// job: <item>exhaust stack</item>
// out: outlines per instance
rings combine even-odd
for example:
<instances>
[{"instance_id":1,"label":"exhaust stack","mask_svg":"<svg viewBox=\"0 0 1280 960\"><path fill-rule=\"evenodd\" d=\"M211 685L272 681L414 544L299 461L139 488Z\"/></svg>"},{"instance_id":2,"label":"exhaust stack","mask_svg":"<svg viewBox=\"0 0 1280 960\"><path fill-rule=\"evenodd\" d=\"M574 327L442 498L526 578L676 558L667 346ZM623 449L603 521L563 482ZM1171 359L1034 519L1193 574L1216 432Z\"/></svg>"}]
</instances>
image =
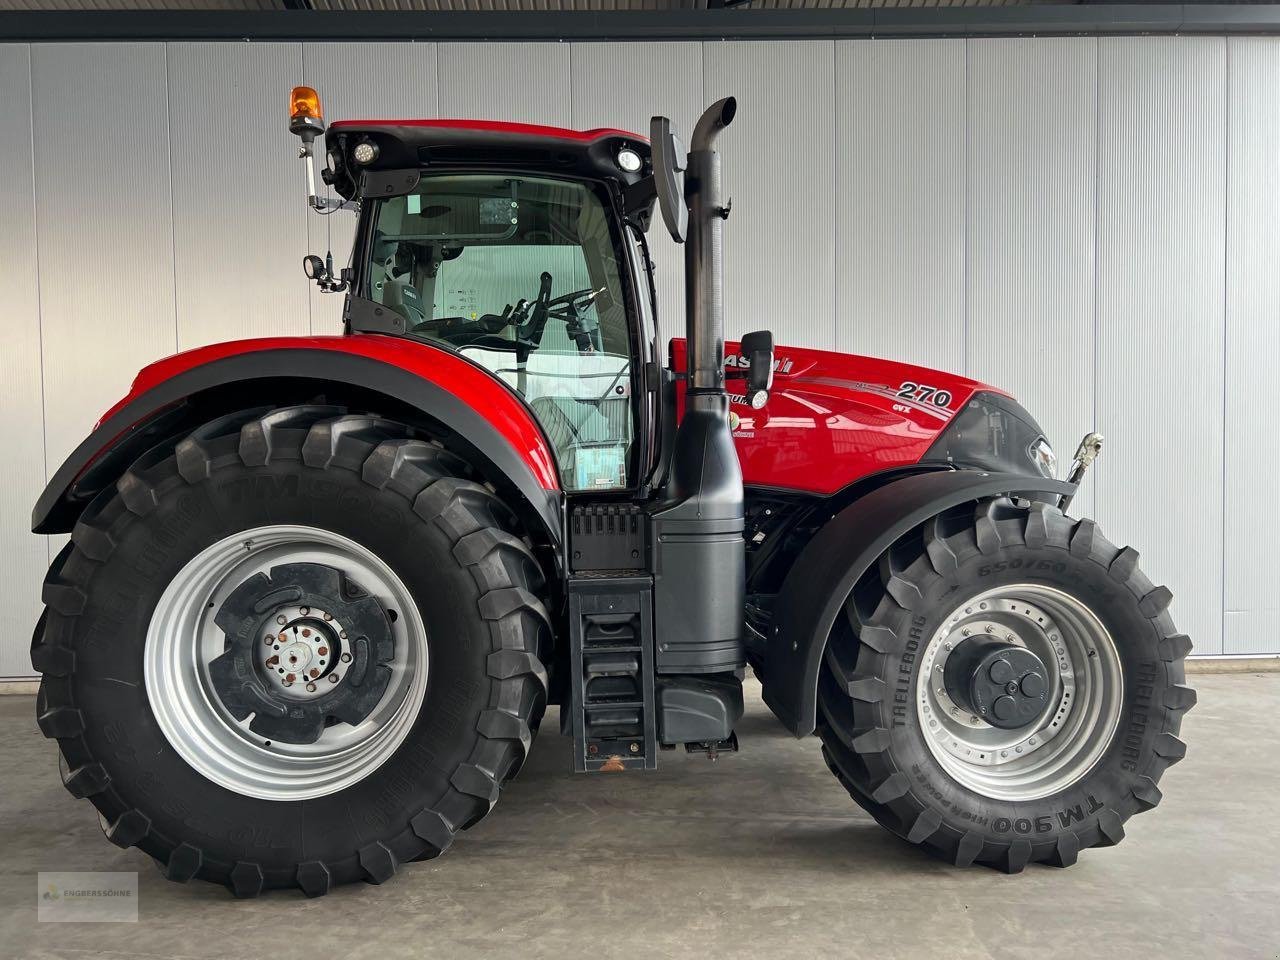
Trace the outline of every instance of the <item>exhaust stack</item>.
<instances>
[{"instance_id":1,"label":"exhaust stack","mask_svg":"<svg viewBox=\"0 0 1280 960\"><path fill-rule=\"evenodd\" d=\"M723 225L729 211L721 196L720 158L714 147L719 133L733 120L737 104L731 96L710 106L695 126L682 189L679 175L683 151L665 118L655 117L652 122L655 187L666 227L678 242L686 239L687 371L686 409L676 432L666 495L651 513L657 552L654 603L657 636L661 639L655 661L657 674L731 674L745 664L742 627L745 588L744 491L740 464L729 425L729 398L725 388L723 286ZM726 696L721 707L725 726L716 739L727 738L742 709L740 697ZM677 680L659 679L664 696L678 696L672 686Z\"/></svg>"},{"instance_id":2,"label":"exhaust stack","mask_svg":"<svg viewBox=\"0 0 1280 960\"><path fill-rule=\"evenodd\" d=\"M736 111L736 98L727 97L711 105L698 121L693 132L685 177L685 197L689 212L689 234L685 249L686 283L688 395L691 409L718 408L721 404L704 400L705 396L724 395L723 228L730 209L722 199L720 156L714 147L718 134L733 121Z\"/></svg>"}]
</instances>

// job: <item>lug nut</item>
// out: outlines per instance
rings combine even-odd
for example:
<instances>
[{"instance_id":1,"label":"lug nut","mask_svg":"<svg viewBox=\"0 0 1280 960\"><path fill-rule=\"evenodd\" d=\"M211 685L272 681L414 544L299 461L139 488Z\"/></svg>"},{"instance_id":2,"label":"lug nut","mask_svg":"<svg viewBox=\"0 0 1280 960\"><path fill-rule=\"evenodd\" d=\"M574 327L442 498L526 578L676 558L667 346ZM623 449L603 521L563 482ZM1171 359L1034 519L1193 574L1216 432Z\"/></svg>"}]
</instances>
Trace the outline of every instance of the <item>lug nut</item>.
<instances>
[{"instance_id":1,"label":"lug nut","mask_svg":"<svg viewBox=\"0 0 1280 960\"><path fill-rule=\"evenodd\" d=\"M316 692L316 685L312 682L308 682L305 688L308 693L312 693Z\"/></svg>"},{"instance_id":2,"label":"lug nut","mask_svg":"<svg viewBox=\"0 0 1280 960\"><path fill-rule=\"evenodd\" d=\"M265 662L267 666L274 666L278 665L279 661L278 655L274 655L269 657Z\"/></svg>"},{"instance_id":3,"label":"lug nut","mask_svg":"<svg viewBox=\"0 0 1280 960\"><path fill-rule=\"evenodd\" d=\"M300 614L303 616L307 616L310 611L309 607L304 606L300 608Z\"/></svg>"},{"instance_id":4,"label":"lug nut","mask_svg":"<svg viewBox=\"0 0 1280 960\"><path fill-rule=\"evenodd\" d=\"M325 656L329 653L327 646L320 646L316 652L321 656Z\"/></svg>"},{"instance_id":5,"label":"lug nut","mask_svg":"<svg viewBox=\"0 0 1280 960\"><path fill-rule=\"evenodd\" d=\"M333 619L332 615L327 612L323 613L323 619L327 622Z\"/></svg>"},{"instance_id":6,"label":"lug nut","mask_svg":"<svg viewBox=\"0 0 1280 960\"><path fill-rule=\"evenodd\" d=\"M309 674L309 676L313 679L319 676L319 668L312 668Z\"/></svg>"},{"instance_id":7,"label":"lug nut","mask_svg":"<svg viewBox=\"0 0 1280 960\"><path fill-rule=\"evenodd\" d=\"M347 633L345 631L341 631L339 635L340 639L344 640L348 639Z\"/></svg>"},{"instance_id":8,"label":"lug nut","mask_svg":"<svg viewBox=\"0 0 1280 960\"><path fill-rule=\"evenodd\" d=\"M329 674L329 683L337 683L340 677L336 674Z\"/></svg>"},{"instance_id":9,"label":"lug nut","mask_svg":"<svg viewBox=\"0 0 1280 960\"><path fill-rule=\"evenodd\" d=\"M285 615L278 615L276 619L277 624L284 626L287 622Z\"/></svg>"},{"instance_id":10,"label":"lug nut","mask_svg":"<svg viewBox=\"0 0 1280 960\"><path fill-rule=\"evenodd\" d=\"M296 678L295 674L291 673L287 673L285 677L285 682L289 684L293 683Z\"/></svg>"},{"instance_id":11,"label":"lug nut","mask_svg":"<svg viewBox=\"0 0 1280 960\"><path fill-rule=\"evenodd\" d=\"M302 637L311 637L311 630L304 628L302 631Z\"/></svg>"},{"instance_id":12,"label":"lug nut","mask_svg":"<svg viewBox=\"0 0 1280 960\"><path fill-rule=\"evenodd\" d=\"M340 659L343 663L347 663L351 662L351 654L343 652Z\"/></svg>"},{"instance_id":13,"label":"lug nut","mask_svg":"<svg viewBox=\"0 0 1280 960\"><path fill-rule=\"evenodd\" d=\"M274 638L271 634L266 635L264 642L266 646L271 646L274 642Z\"/></svg>"}]
</instances>

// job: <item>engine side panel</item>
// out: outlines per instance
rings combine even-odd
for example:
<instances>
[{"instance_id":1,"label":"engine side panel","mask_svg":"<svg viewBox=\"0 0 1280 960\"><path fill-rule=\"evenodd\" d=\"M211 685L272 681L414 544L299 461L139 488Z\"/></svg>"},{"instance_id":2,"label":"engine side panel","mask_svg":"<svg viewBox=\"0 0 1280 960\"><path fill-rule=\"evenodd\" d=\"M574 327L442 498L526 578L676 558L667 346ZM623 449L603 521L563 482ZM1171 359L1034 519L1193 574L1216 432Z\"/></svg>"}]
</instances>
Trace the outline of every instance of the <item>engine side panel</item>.
<instances>
[{"instance_id":1,"label":"engine side panel","mask_svg":"<svg viewBox=\"0 0 1280 960\"><path fill-rule=\"evenodd\" d=\"M943 430L977 391L1003 392L979 382L948 373L882 359L778 345L774 353L774 383L766 406L758 411L745 404L741 379L730 379L731 423L746 485L829 495L870 474L918 462ZM746 369L736 342L726 342L726 371ZM673 338L671 345L672 369L684 370L686 341ZM680 381L678 402L683 408L683 385Z\"/></svg>"}]
</instances>

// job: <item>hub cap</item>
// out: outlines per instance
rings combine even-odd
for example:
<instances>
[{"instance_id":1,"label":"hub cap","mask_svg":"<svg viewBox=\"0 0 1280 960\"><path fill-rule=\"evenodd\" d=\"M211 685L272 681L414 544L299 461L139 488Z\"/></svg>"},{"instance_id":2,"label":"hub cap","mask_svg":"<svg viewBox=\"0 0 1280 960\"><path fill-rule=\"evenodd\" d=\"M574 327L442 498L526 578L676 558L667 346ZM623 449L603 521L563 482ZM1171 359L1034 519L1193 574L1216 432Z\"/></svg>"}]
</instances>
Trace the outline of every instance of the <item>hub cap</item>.
<instances>
[{"instance_id":1,"label":"hub cap","mask_svg":"<svg viewBox=\"0 0 1280 960\"><path fill-rule=\"evenodd\" d=\"M240 794L268 799L299 800L337 792L368 776L403 743L425 699L428 667L426 633L409 591L395 573L365 547L335 533L305 526L276 525L252 529L214 544L189 561L165 590L151 618L144 654L144 676L152 710L166 738L183 759L206 778Z\"/></svg>"},{"instance_id":2,"label":"hub cap","mask_svg":"<svg viewBox=\"0 0 1280 960\"><path fill-rule=\"evenodd\" d=\"M1112 741L1121 713L1123 683L1118 653L1108 631L1083 602L1065 593L1039 584L1015 584L982 593L950 612L923 651L916 703L927 747L950 776L972 791L997 799L1028 800L1056 793L1082 778L1101 757Z\"/></svg>"}]
</instances>

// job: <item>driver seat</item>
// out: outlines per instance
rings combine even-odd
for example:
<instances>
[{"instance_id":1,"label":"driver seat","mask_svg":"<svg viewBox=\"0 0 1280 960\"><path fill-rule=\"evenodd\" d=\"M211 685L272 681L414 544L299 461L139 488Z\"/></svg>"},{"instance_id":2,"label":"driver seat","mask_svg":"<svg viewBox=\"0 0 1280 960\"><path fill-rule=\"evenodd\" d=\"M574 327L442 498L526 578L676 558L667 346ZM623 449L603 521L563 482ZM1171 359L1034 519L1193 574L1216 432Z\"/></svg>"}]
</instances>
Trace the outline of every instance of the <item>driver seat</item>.
<instances>
[{"instance_id":1,"label":"driver seat","mask_svg":"<svg viewBox=\"0 0 1280 960\"><path fill-rule=\"evenodd\" d=\"M406 329L410 330L425 321L426 315L422 299L408 277L401 279L394 279L389 276L384 286L382 301L385 306L399 314L406 322Z\"/></svg>"}]
</instances>

